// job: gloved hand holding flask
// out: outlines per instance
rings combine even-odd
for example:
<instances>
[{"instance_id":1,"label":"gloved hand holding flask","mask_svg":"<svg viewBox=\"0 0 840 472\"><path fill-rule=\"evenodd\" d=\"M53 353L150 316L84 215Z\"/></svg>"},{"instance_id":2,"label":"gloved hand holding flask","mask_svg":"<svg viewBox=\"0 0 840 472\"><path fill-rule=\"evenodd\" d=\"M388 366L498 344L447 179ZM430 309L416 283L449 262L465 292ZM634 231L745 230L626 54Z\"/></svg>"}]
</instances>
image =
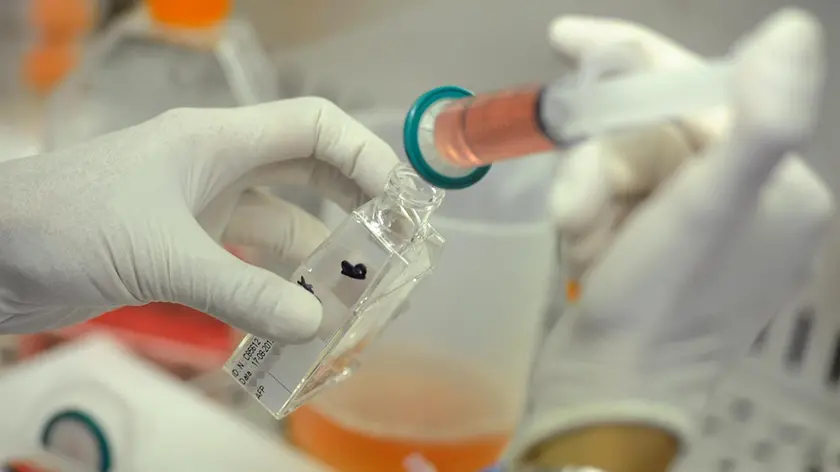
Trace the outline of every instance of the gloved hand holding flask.
<instances>
[{"instance_id":1,"label":"gloved hand holding flask","mask_svg":"<svg viewBox=\"0 0 840 472\"><path fill-rule=\"evenodd\" d=\"M349 211L383 191L388 173L398 163L393 149L331 103L319 98L302 98L232 109L175 109L141 124L78 145L0 164L0 332L17 333L47 330L81 322L117 307L159 301L176 302L210 314L244 331L293 344L313 338L321 320L321 305L303 288L270 272L243 262L223 249L220 242L263 248L292 264L299 264L329 235L327 228L309 213L253 187L284 185L311 186Z\"/></svg>"}]
</instances>

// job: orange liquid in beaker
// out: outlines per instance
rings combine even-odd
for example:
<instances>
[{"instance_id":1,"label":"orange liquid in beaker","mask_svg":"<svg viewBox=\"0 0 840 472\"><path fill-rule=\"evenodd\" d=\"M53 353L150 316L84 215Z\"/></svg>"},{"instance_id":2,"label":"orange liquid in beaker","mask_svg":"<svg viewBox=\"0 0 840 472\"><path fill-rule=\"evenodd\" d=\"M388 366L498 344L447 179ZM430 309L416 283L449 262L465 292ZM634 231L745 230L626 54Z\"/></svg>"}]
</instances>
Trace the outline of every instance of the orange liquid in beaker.
<instances>
[{"instance_id":1,"label":"orange liquid in beaker","mask_svg":"<svg viewBox=\"0 0 840 472\"><path fill-rule=\"evenodd\" d=\"M489 380L467 366L444 359L435 359L417 352L393 349L380 353L365 363L356 374L342 384L327 391L288 417L287 436L295 446L333 468L343 472L391 472L408 470L403 462L411 456L433 465L437 472L462 472L477 471L496 463L513 431L515 414L511 414L511 404Z\"/></svg>"},{"instance_id":2,"label":"orange liquid in beaker","mask_svg":"<svg viewBox=\"0 0 840 472\"><path fill-rule=\"evenodd\" d=\"M159 22L169 26L189 28L202 28L212 26L227 18L231 11L232 0L146 0L146 4L151 17Z\"/></svg>"}]
</instances>

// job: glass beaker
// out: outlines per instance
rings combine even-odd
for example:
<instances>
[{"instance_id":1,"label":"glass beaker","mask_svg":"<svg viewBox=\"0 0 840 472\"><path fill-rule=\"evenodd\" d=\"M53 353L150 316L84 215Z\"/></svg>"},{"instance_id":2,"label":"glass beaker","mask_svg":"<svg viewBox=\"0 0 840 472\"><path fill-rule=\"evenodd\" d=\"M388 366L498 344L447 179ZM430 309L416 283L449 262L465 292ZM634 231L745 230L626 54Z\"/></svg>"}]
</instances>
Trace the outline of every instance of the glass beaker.
<instances>
[{"instance_id":1,"label":"glass beaker","mask_svg":"<svg viewBox=\"0 0 840 472\"><path fill-rule=\"evenodd\" d=\"M259 42L250 24L240 19L228 18L229 1L166 0L145 2L131 13L115 21L94 41L89 44L80 66L58 87L49 101L46 119L46 146L51 149L82 141L145 121L165 111L179 107L215 108L254 104L278 99L276 71ZM204 8L212 2L214 9Z\"/></svg>"},{"instance_id":2,"label":"glass beaker","mask_svg":"<svg viewBox=\"0 0 840 472\"><path fill-rule=\"evenodd\" d=\"M517 424L525 404L527 382L555 275L555 236L545 205L556 159L553 154L498 164L483 181L468 189L448 192L446 200L431 220L448 242L433 276L416 290L405 313L399 316L365 353L365 361L352 378L324 393L288 417L286 435L293 444L336 470L358 472L400 471L421 460L440 472L478 471L493 464L502 453ZM357 116L360 120L400 151L402 113ZM328 207L327 219L335 219L336 208Z\"/></svg>"},{"instance_id":3,"label":"glass beaker","mask_svg":"<svg viewBox=\"0 0 840 472\"><path fill-rule=\"evenodd\" d=\"M391 172L383 194L354 210L294 273L292 280L319 300L323 308L323 318L315 338L305 344L282 346L275 341L247 335L224 368L250 393L277 418L281 418L311 399L321 390L345 380L358 368L364 350L401 310L417 283L432 272L445 241L428 221L442 201L445 192L428 185L407 164L401 164Z\"/></svg>"}]
</instances>

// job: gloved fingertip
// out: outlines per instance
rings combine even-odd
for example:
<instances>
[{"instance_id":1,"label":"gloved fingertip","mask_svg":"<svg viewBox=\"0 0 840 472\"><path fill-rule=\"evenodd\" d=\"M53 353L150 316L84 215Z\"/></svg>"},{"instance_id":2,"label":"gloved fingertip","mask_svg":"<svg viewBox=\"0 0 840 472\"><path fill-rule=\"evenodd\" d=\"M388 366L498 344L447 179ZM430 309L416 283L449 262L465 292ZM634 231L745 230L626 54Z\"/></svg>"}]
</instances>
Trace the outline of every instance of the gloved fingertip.
<instances>
[{"instance_id":1,"label":"gloved fingertip","mask_svg":"<svg viewBox=\"0 0 840 472\"><path fill-rule=\"evenodd\" d=\"M822 42L822 33L819 19L809 11L798 7L787 7L779 10L764 21L757 29L755 35L771 34L780 48L793 47L812 46ZM796 39L793 45L789 42L792 38Z\"/></svg>"},{"instance_id":2,"label":"gloved fingertip","mask_svg":"<svg viewBox=\"0 0 840 472\"><path fill-rule=\"evenodd\" d=\"M548 31L548 38L551 45L555 50L573 60L577 60L587 53L588 53L594 39L599 34L591 29L593 28L597 29L602 26L605 21L594 17L573 15L568 15L557 18L551 22Z\"/></svg>"},{"instance_id":3,"label":"gloved fingertip","mask_svg":"<svg viewBox=\"0 0 840 472\"><path fill-rule=\"evenodd\" d=\"M623 159L612 159L607 169L608 177L613 193L621 195L632 194L639 191L640 184L640 180L637 175Z\"/></svg>"},{"instance_id":4,"label":"gloved fingertip","mask_svg":"<svg viewBox=\"0 0 840 472\"><path fill-rule=\"evenodd\" d=\"M569 276L579 279L595 263L598 256L602 254L613 238L612 230L615 219L615 211L609 210L599 214L598 218L586 231L573 238L566 238L561 241L561 256Z\"/></svg>"},{"instance_id":5,"label":"gloved fingertip","mask_svg":"<svg viewBox=\"0 0 840 472\"><path fill-rule=\"evenodd\" d=\"M550 203L555 225L559 231L577 235L586 229L597 213L598 206L584 198L580 198L570 195L568 187L561 184L554 187L551 192Z\"/></svg>"},{"instance_id":6,"label":"gloved fingertip","mask_svg":"<svg viewBox=\"0 0 840 472\"><path fill-rule=\"evenodd\" d=\"M558 168L558 175L550 195L550 204L555 224L560 231L575 234L585 230L597 219L599 214L609 205L610 190L604 161L597 143L589 143L571 152Z\"/></svg>"},{"instance_id":7,"label":"gloved fingertip","mask_svg":"<svg viewBox=\"0 0 840 472\"><path fill-rule=\"evenodd\" d=\"M780 164L780 168L770 183L771 187L767 194L767 200L781 208L786 206L798 209L790 218L790 227L800 227L804 234L819 234L833 218L836 210L836 204L833 192L829 186L801 157L795 155L787 158Z\"/></svg>"},{"instance_id":8,"label":"gloved fingertip","mask_svg":"<svg viewBox=\"0 0 840 472\"><path fill-rule=\"evenodd\" d=\"M251 312L247 317L237 313L232 314L228 313L218 316L227 322L254 335L285 343L296 344L306 342L314 337L321 323L322 315L322 307L317 298L302 287L284 281L284 288L272 287L268 290L275 292L277 296L270 296L256 300L250 305Z\"/></svg>"},{"instance_id":9,"label":"gloved fingertip","mask_svg":"<svg viewBox=\"0 0 840 472\"><path fill-rule=\"evenodd\" d=\"M305 342L314 336L321 322L322 308L319 300L302 286L286 280L270 271L247 263L226 252L220 247L200 249L200 243L195 240L193 249L201 256L189 258L175 265L175 283L171 289L171 299L164 300L186 305L214 316L228 324L251 334L290 344Z\"/></svg>"},{"instance_id":10,"label":"gloved fingertip","mask_svg":"<svg viewBox=\"0 0 840 472\"><path fill-rule=\"evenodd\" d=\"M556 51L575 61L579 60L598 51L621 44L632 44L638 48L638 52L633 54L635 64L647 63L651 54L661 53L667 56L674 54L674 46L670 41L636 23L612 18L570 15L556 18L549 27L549 42Z\"/></svg>"},{"instance_id":11,"label":"gloved fingertip","mask_svg":"<svg viewBox=\"0 0 840 472\"><path fill-rule=\"evenodd\" d=\"M299 343L307 341L314 337L321 323L322 317L322 305L316 297L301 287L295 286L289 292L287 297L272 310L266 312L265 323L265 335L271 339L280 340L292 343Z\"/></svg>"}]
</instances>

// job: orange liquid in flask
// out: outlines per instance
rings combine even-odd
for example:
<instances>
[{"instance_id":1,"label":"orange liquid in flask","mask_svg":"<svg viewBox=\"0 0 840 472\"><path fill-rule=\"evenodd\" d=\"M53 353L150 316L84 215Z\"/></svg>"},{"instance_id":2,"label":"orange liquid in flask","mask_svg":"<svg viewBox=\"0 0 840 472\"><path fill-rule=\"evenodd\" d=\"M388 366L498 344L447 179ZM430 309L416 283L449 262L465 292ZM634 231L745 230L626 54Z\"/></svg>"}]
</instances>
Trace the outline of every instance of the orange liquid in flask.
<instances>
[{"instance_id":1,"label":"orange liquid in flask","mask_svg":"<svg viewBox=\"0 0 840 472\"><path fill-rule=\"evenodd\" d=\"M420 458L433 466L437 472L464 472L480 470L495 463L508 442L514 427L515 415L501 390L474 369L449 359L429 356L419 352L395 348L379 353L364 364L354 376L338 386L326 392L289 416L287 433L290 440L295 446L333 468L343 472L389 472L406 470L404 463L408 457Z\"/></svg>"}]
</instances>

